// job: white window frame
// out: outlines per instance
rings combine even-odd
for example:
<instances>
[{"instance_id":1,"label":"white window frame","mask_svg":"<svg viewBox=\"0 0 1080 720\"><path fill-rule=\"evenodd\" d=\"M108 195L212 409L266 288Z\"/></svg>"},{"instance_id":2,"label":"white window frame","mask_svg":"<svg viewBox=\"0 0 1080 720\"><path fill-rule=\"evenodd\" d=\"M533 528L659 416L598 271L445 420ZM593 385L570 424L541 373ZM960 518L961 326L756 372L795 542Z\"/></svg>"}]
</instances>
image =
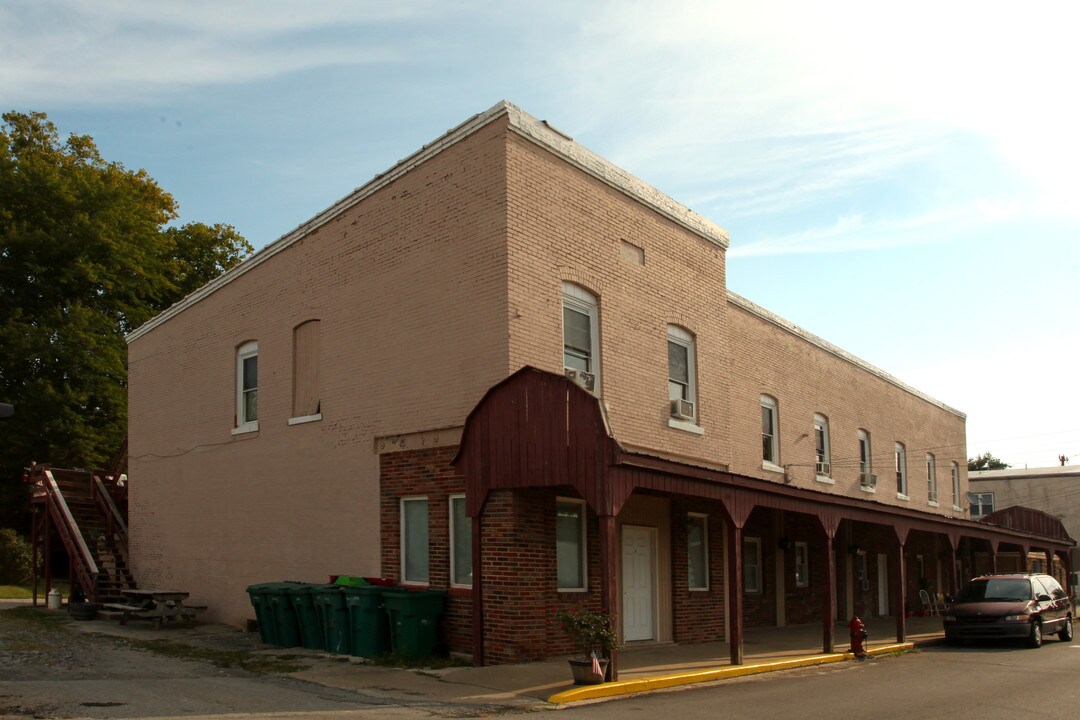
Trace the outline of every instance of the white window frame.
<instances>
[{"instance_id":1,"label":"white window frame","mask_svg":"<svg viewBox=\"0 0 1080 720\"><path fill-rule=\"evenodd\" d=\"M588 588L587 545L587 506L583 499L563 497L556 497L556 514L560 504L574 504L580 506L580 517L579 534L581 547L579 560L581 571L581 587L565 587L561 585L557 587L557 592L587 592ZM558 552L556 547L556 576L557 584L559 579L558 562ZM556 530L556 543L558 542Z\"/></svg>"},{"instance_id":2,"label":"white window frame","mask_svg":"<svg viewBox=\"0 0 1080 720\"><path fill-rule=\"evenodd\" d=\"M590 344L589 369L585 371L591 373L594 377L593 394L600 396L601 377L599 307L597 297L579 285L569 282L564 282L562 288L563 301L561 306L565 309L569 309L588 315L590 323ZM566 340L566 329L563 323L564 369L570 369L565 367Z\"/></svg>"},{"instance_id":3,"label":"white window frame","mask_svg":"<svg viewBox=\"0 0 1080 720\"><path fill-rule=\"evenodd\" d=\"M697 513L688 513L687 526L687 534L688 590L693 591L708 591L710 579L709 566L709 556L708 547L709 543L708 522L708 515ZM704 576L702 582L695 585L691 583L689 569L692 565L690 556L691 552L689 540L689 529L692 523L700 520L702 530L701 561Z\"/></svg>"},{"instance_id":4,"label":"white window frame","mask_svg":"<svg viewBox=\"0 0 1080 720\"><path fill-rule=\"evenodd\" d=\"M938 496L938 490L936 476L936 461L935 456L931 453L927 453L926 456L927 481L928 485L928 504L934 507L939 507Z\"/></svg>"},{"instance_id":5,"label":"white window frame","mask_svg":"<svg viewBox=\"0 0 1080 720\"><path fill-rule=\"evenodd\" d=\"M793 550L794 554L793 558L795 582L796 587L810 587L809 564L809 558L808 543L798 541L794 543Z\"/></svg>"},{"instance_id":6,"label":"white window frame","mask_svg":"<svg viewBox=\"0 0 1080 720\"><path fill-rule=\"evenodd\" d=\"M981 518L995 511L995 501L994 492L972 492L973 499L970 506L971 518ZM988 512L976 512L977 507L980 511L985 507L989 506ZM989 504L983 501L987 498L989 499Z\"/></svg>"},{"instance_id":7,"label":"white window frame","mask_svg":"<svg viewBox=\"0 0 1080 720\"><path fill-rule=\"evenodd\" d=\"M963 509L960 503L960 474L958 462L953 461L951 464L951 475L953 498L953 511L962 511Z\"/></svg>"},{"instance_id":8,"label":"white window frame","mask_svg":"<svg viewBox=\"0 0 1080 720\"><path fill-rule=\"evenodd\" d=\"M771 421L773 433L770 439L769 457L764 457L765 441L766 436L762 427L763 468L769 470L783 472L783 468L780 465L779 434L779 424L778 401L770 395L762 394L760 398L760 407L763 412L768 411L771 415Z\"/></svg>"},{"instance_id":9,"label":"white window frame","mask_svg":"<svg viewBox=\"0 0 1080 720\"><path fill-rule=\"evenodd\" d=\"M744 537L743 540L743 574L744 594L759 594L763 593L763 583L764 561L762 554L762 543L760 538L754 537ZM746 546L752 546L756 547L757 562L753 564L748 563L746 559ZM756 570L756 581L753 585L747 581L748 572L752 567Z\"/></svg>"},{"instance_id":10,"label":"white window frame","mask_svg":"<svg viewBox=\"0 0 1080 720\"><path fill-rule=\"evenodd\" d=\"M400 554L401 580L402 584L419 585L428 585L430 581L430 506L428 496L401 497L399 514L400 522ZM421 501L425 504L427 524L426 530L428 539L423 549L423 553L426 554L427 577L421 578L408 577L407 573L409 553L407 540L408 536L407 517L405 509L407 504Z\"/></svg>"},{"instance_id":11,"label":"white window frame","mask_svg":"<svg viewBox=\"0 0 1080 720\"><path fill-rule=\"evenodd\" d=\"M467 544L470 567L468 577L468 582L461 582L457 580L458 575L457 560L457 522L455 512L455 504L467 502L465 494L449 494L448 499L448 511L450 558L450 586L460 588L472 588L472 546L471 525L472 519L465 515L469 523L469 531L464 539Z\"/></svg>"},{"instance_id":12,"label":"white window frame","mask_svg":"<svg viewBox=\"0 0 1080 720\"><path fill-rule=\"evenodd\" d=\"M871 492L876 492L876 487L871 487L864 482L862 478L867 477L873 474L872 451L871 436L870 432L864 429L857 430L857 438L859 458L859 464L860 486L864 491Z\"/></svg>"},{"instance_id":13,"label":"white window frame","mask_svg":"<svg viewBox=\"0 0 1080 720\"><path fill-rule=\"evenodd\" d=\"M696 344L693 334L678 325L667 325L667 340L669 345L675 345L686 349L687 357L687 381L685 385L685 397L676 398L672 397L671 388L672 382L683 386L682 382L671 377L670 351L669 350L668 378L669 400L682 399L694 404L694 423L697 422L696 366Z\"/></svg>"},{"instance_id":14,"label":"white window frame","mask_svg":"<svg viewBox=\"0 0 1080 720\"><path fill-rule=\"evenodd\" d=\"M255 418L249 420L246 416L246 408L244 384L245 374L245 361L251 358L255 358L257 374L258 370L258 341L249 341L240 346L236 351L235 398L236 403L235 412L235 426L231 434L239 434L258 431L259 427L258 420L258 384L248 392L254 391L256 399L256 407Z\"/></svg>"},{"instance_id":15,"label":"white window frame","mask_svg":"<svg viewBox=\"0 0 1080 720\"><path fill-rule=\"evenodd\" d=\"M894 449L895 471L895 475L897 486L897 499L909 500L908 491L908 481L906 469L906 449L903 443L897 442Z\"/></svg>"},{"instance_id":16,"label":"white window frame","mask_svg":"<svg viewBox=\"0 0 1080 720\"><path fill-rule=\"evenodd\" d=\"M819 413L815 413L813 419L815 442L815 476L818 481L832 483L831 473L830 454L829 422L827 417Z\"/></svg>"}]
</instances>

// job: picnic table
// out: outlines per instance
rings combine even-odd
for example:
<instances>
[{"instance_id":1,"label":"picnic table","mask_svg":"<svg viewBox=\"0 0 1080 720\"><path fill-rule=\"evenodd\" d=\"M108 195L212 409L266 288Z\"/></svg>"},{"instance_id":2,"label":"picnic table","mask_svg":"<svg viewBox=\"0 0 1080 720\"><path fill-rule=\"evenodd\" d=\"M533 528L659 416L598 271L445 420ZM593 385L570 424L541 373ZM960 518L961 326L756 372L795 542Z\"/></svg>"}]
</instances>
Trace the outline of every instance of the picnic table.
<instances>
[{"instance_id":1,"label":"picnic table","mask_svg":"<svg viewBox=\"0 0 1080 720\"><path fill-rule=\"evenodd\" d=\"M153 620L156 628L160 628L163 622L181 621L188 623L200 612L206 609L206 606L188 605L183 604L191 593L182 591L155 589L128 589L122 591L126 599L125 603L108 603L103 606L108 609L122 612L121 624L126 624L131 617Z\"/></svg>"}]
</instances>

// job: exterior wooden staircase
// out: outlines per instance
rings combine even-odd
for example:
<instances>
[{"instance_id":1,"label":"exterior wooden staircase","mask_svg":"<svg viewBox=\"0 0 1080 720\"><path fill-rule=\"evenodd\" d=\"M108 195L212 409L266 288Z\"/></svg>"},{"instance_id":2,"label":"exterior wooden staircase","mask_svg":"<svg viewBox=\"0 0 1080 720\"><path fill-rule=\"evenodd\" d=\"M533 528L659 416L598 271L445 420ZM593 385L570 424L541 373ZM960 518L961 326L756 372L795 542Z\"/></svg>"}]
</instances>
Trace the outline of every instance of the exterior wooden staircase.
<instances>
[{"instance_id":1,"label":"exterior wooden staircase","mask_svg":"<svg viewBox=\"0 0 1080 720\"><path fill-rule=\"evenodd\" d=\"M44 550L44 574L46 594L52 586L52 564L50 554L54 536L60 538L69 560L71 589L73 597L78 590L86 601L96 603L121 602L125 589L134 589L136 584L128 566L127 498L125 477L121 472L123 465L117 460L110 471L99 472L52 468L47 465L36 465L28 470L25 480L29 483L33 510L33 528L35 595L38 570L39 547Z\"/></svg>"}]
</instances>

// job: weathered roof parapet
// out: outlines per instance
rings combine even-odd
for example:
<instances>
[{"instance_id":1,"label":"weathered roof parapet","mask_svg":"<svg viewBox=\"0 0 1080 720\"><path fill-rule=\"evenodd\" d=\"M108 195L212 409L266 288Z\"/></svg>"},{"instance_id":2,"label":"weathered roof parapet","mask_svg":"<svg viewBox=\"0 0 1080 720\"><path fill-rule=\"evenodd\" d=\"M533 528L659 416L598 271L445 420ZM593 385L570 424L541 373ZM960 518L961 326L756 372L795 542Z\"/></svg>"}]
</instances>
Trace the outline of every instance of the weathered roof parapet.
<instances>
[{"instance_id":1,"label":"weathered roof parapet","mask_svg":"<svg viewBox=\"0 0 1080 720\"><path fill-rule=\"evenodd\" d=\"M498 119L505 117L512 131L551 152L576 167L692 232L724 249L729 246L728 234L724 229L690 210L663 193L572 140L569 136L530 115L504 99L485 112L475 115L400 161L298 227L267 245L241 263L178 302L127 335L126 339L130 343L272 257L418 166Z\"/></svg>"}]
</instances>

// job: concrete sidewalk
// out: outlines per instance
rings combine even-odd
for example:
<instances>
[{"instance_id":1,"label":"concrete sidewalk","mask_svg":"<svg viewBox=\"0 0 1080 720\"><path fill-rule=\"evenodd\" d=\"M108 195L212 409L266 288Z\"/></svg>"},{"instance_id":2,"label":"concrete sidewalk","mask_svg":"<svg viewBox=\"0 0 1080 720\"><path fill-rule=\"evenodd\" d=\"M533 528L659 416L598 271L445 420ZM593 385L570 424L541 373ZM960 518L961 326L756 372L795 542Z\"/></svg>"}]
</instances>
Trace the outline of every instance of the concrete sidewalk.
<instances>
[{"instance_id":1,"label":"concrete sidewalk","mask_svg":"<svg viewBox=\"0 0 1080 720\"><path fill-rule=\"evenodd\" d=\"M823 630L820 624L746 630L744 641L744 665L730 666L727 643L636 645L620 650L619 682L593 686L573 686L566 658L523 664L433 669L401 669L374 665L361 659L298 648L280 648L261 644L258 635L219 625L153 628L150 624L136 622L123 626L109 620L71 624L83 632L142 639L163 639L205 647L304 657L310 667L289 676L325 686L415 700L426 699L436 702L542 707L596 698L636 693L751 674L845 661L849 643L846 624L836 628L835 654L822 654ZM895 622L889 619L868 622L870 654L903 651L919 644L943 640L941 617L909 617L906 645L895 642Z\"/></svg>"}]
</instances>

